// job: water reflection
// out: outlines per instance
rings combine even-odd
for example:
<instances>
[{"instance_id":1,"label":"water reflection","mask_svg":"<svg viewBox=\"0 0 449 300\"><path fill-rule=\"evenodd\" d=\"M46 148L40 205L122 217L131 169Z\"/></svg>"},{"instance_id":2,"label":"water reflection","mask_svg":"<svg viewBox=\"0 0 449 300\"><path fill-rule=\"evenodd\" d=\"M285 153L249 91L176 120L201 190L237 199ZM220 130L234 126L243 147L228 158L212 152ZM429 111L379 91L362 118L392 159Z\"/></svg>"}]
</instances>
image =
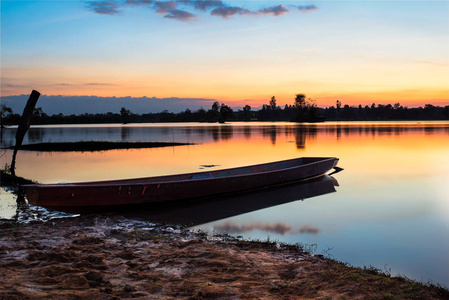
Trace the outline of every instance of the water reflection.
<instances>
[{"instance_id":1,"label":"water reflection","mask_svg":"<svg viewBox=\"0 0 449 300\"><path fill-rule=\"evenodd\" d=\"M215 125L202 125L186 123L172 124L148 124L77 126L32 126L25 138L24 143L54 142L69 142L90 140L140 142L154 141L169 142L174 141L187 143L218 142L233 139L250 139L252 132L256 130L274 146L281 141L282 135L295 141L297 149L304 149L309 141L315 139L317 135L335 136L336 140L340 141L342 137L348 137L357 135L361 137L365 136L378 137L412 133L430 135L438 133L449 135L449 126L447 122L433 122L422 124L418 122L408 122L393 123L389 122L367 123L334 122L336 123L305 124L285 123L256 123L249 125L245 123L235 123ZM4 145L10 145L14 139L16 128L5 128L2 143Z\"/></svg>"},{"instance_id":2,"label":"water reflection","mask_svg":"<svg viewBox=\"0 0 449 300\"><path fill-rule=\"evenodd\" d=\"M316 244L323 250L334 246L333 255L338 259L358 266L369 265L382 268L387 264L394 274L400 273L418 280L431 280L446 285L449 280L448 240L449 220L448 184L449 180L449 122L340 122L312 124L277 123L197 124L193 123L173 124L148 124L69 126L42 126L41 142L83 141L87 140L114 141L136 141L187 142L195 145L164 148L121 150L86 153L54 153L19 151L17 175L44 183L52 183L144 177L194 172L205 166L222 169L305 156L335 156L340 158L339 165L346 170L336 175L342 186L337 193L326 194L313 201L295 202L275 206L216 222L207 223L199 226L203 231L222 230L253 238L266 239L268 235L284 242ZM184 220L189 224L207 222L208 214L192 208L188 215L199 215L197 220ZM2 146L13 144L15 128L6 128L3 135ZM1 167L11 161L11 151L7 150L0 158ZM170 212L153 216L180 223L184 217L173 220ZM230 206L227 202L224 207L215 209L227 212ZM277 199L278 195L274 193L270 198ZM128 128L122 136L122 127ZM31 142L27 135L24 142Z\"/></svg>"},{"instance_id":3,"label":"water reflection","mask_svg":"<svg viewBox=\"0 0 449 300\"><path fill-rule=\"evenodd\" d=\"M17 204L17 197L13 192L2 187L0 187L0 219L4 218L5 219L13 219L16 214Z\"/></svg>"},{"instance_id":4,"label":"water reflection","mask_svg":"<svg viewBox=\"0 0 449 300\"><path fill-rule=\"evenodd\" d=\"M221 139L225 141L231 139L233 135L233 126L227 125L225 125L221 127Z\"/></svg>"},{"instance_id":5,"label":"water reflection","mask_svg":"<svg viewBox=\"0 0 449 300\"><path fill-rule=\"evenodd\" d=\"M130 130L130 128L126 126L122 126L121 129L121 140L124 142L126 142L128 138Z\"/></svg>"},{"instance_id":6,"label":"water reflection","mask_svg":"<svg viewBox=\"0 0 449 300\"><path fill-rule=\"evenodd\" d=\"M236 234L247 234L257 230L280 235L293 234L318 234L320 231L320 229L309 225L304 225L298 228L294 228L291 226L284 223L279 222L271 224L267 223L258 222L247 224L240 225L232 221L227 221L220 224L214 225L214 231L219 233Z\"/></svg>"},{"instance_id":7,"label":"water reflection","mask_svg":"<svg viewBox=\"0 0 449 300\"><path fill-rule=\"evenodd\" d=\"M243 128L244 136L246 139L250 139L251 137L251 128L253 127L249 126L244 126Z\"/></svg>"},{"instance_id":8,"label":"water reflection","mask_svg":"<svg viewBox=\"0 0 449 300\"><path fill-rule=\"evenodd\" d=\"M43 141L44 139L45 132L43 128L31 128L28 132L28 139L30 143L39 143Z\"/></svg>"},{"instance_id":9,"label":"water reflection","mask_svg":"<svg viewBox=\"0 0 449 300\"><path fill-rule=\"evenodd\" d=\"M67 217L73 217L78 215L61 212L48 210L44 208L35 206L30 206L27 202L23 193L16 193L9 189L8 188L0 187L0 219L5 219L14 220L18 222L28 222L37 220L42 221L47 221L53 219Z\"/></svg>"},{"instance_id":10,"label":"water reflection","mask_svg":"<svg viewBox=\"0 0 449 300\"><path fill-rule=\"evenodd\" d=\"M192 226L211 222L279 205L294 201L300 200L330 193L336 192L335 188L338 184L336 179L327 175L318 178L282 186L269 188L232 196L224 196L204 201L185 204L178 204L168 207L156 208L152 207L145 211L142 207L141 209L119 214L121 215L139 217L152 222L175 224L182 224ZM260 224L259 228L263 227L268 228L272 225L264 224ZM223 231L229 232L229 228ZM278 228L282 228L281 224Z\"/></svg>"}]
</instances>

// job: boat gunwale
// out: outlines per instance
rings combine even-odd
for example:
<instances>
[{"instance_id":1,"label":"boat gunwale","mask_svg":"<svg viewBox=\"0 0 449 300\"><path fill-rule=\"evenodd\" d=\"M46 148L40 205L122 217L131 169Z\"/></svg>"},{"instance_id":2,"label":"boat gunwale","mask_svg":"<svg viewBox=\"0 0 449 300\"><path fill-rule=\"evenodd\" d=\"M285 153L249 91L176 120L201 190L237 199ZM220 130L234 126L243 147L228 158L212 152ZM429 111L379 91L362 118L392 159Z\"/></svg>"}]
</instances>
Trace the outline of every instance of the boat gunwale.
<instances>
[{"instance_id":1,"label":"boat gunwale","mask_svg":"<svg viewBox=\"0 0 449 300\"><path fill-rule=\"evenodd\" d=\"M210 171L178 174L147 177L128 179L123 179L104 181L94 181L90 182L68 183L42 184L27 184L21 185L25 188L61 188L65 187L70 188L93 188L108 187L131 186L145 186L157 184L166 184L175 182L179 183L186 182L192 182L214 180L220 180L234 177L247 177L279 172L283 172L317 163L318 162L323 162L333 160L338 162L338 157L301 157L299 158L290 159L279 161L245 166L225 169L213 170L212 172L231 171L235 170L272 164L278 164L291 161L309 159L318 159L314 161L285 168L279 169L246 174L237 174L220 177L201 178L195 179L189 178L176 180L178 179L174 178L171 180L144 182L132 182L135 181L142 181L148 179L166 178L180 176L191 176L199 174L210 173Z\"/></svg>"}]
</instances>

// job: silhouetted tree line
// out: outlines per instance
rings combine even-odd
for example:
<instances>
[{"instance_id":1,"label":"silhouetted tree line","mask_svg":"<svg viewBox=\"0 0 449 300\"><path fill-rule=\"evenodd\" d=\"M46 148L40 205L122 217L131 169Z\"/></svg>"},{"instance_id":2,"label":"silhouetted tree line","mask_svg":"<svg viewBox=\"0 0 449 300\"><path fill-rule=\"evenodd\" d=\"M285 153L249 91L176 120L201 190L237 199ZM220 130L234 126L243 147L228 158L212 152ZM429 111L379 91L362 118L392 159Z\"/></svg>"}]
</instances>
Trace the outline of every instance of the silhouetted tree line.
<instances>
[{"instance_id":1,"label":"silhouetted tree line","mask_svg":"<svg viewBox=\"0 0 449 300\"><path fill-rule=\"evenodd\" d=\"M378 103L377 107L374 103L370 106L353 106L345 105L341 108L341 102L337 100L337 107L332 106L324 109L324 115L327 120L396 120L449 120L449 105L444 107L435 106L431 104L427 104L423 107L411 108L404 107L399 103L384 105Z\"/></svg>"},{"instance_id":2,"label":"silhouetted tree line","mask_svg":"<svg viewBox=\"0 0 449 300\"><path fill-rule=\"evenodd\" d=\"M157 113L136 114L122 107L119 113L110 112L103 114L94 114L66 115L60 114L48 115L39 107L34 110L32 124L88 124L111 123L145 123L168 122L219 122L223 123L227 121L281 121L304 122L337 121L346 121L357 120L361 121L382 120L449 120L449 106L441 107L427 104L423 107L413 108L404 107L399 103L384 105L380 104L368 106L356 106L342 105L341 101L337 100L336 105L325 108L318 108L315 100L308 98L303 94L297 94L292 105L285 105L283 109L277 105L275 96L272 96L268 104L264 104L260 110L252 111L250 106L248 105L236 111L223 103L215 102L209 110L201 109L194 111L187 109L179 113L172 113L167 110ZM1 105L1 125L9 125L18 124L21 116L5 105Z\"/></svg>"}]
</instances>

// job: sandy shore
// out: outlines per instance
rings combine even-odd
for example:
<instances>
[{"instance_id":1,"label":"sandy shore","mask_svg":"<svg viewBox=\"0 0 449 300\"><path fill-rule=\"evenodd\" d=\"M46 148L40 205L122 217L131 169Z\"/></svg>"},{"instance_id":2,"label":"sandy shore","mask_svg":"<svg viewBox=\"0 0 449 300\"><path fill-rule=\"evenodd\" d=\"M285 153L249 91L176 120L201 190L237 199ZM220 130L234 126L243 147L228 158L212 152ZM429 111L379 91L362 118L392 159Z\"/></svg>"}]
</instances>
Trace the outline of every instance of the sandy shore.
<instances>
[{"instance_id":1,"label":"sandy shore","mask_svg":"<svg viewBox=\"0 0 449 300\"><path fill-rule=\"evenodd\" d=\"M191 299L408 299L449 299L449 292L439 287L424 285L401 278L393 278L372 269L364 270L350 267L338 262L302 252L298 247L266 242L251 242L225 237L211 237L168 226L157 226L110 215L92 215L83 217L57 219L49 221L21 224L10 221L0 221L0 299L162 299L186 298Z\"/></svg>"}]
</instances>

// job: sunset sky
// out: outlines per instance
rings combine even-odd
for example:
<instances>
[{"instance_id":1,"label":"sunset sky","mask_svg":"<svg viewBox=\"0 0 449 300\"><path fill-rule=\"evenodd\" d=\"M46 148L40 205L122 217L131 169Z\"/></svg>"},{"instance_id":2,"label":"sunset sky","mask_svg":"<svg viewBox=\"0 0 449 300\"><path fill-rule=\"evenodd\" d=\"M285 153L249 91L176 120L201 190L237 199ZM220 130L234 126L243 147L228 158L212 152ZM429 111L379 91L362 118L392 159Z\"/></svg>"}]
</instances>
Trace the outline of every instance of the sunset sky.
<instances>
[{"instance_id":1,"label":"sunset sky","mask_svg":"<svg viewBox=\"0 0 449 300\"><path fill-rule=\"evenodd\" d=\"M320 107L334 105L337 99L348 105L393 104L397 102L409 107L422 106L427 103L443 106L449 104L449 1L176 1L128 0L106 1L35 1L1 0L1 92L3 97L30 93L33 88L45 95L119 97L139 97L209 99L214 99L232 106L248 105L255 107L268 102L271 96L276 96L279 105L292 104L296 93L303 93L316 100Z\"/></svg>"}]
</instances>

